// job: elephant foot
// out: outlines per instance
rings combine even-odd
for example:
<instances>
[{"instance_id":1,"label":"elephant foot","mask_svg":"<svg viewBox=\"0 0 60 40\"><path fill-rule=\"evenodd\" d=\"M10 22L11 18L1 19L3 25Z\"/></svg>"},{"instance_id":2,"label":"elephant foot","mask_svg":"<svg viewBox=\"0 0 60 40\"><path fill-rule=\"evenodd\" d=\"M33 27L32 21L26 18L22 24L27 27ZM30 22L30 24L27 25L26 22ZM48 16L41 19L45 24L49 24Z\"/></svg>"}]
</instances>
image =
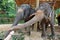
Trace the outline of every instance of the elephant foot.
<instances>
[{"instance_id":1,"label":"elephant foot","mask_svg":"<svg viewBox=\"0 0 60 40\"><path fill-rule=\"evenodd\" d=\"M58 40L57 36L55 35L50 35L50 38L53 40Z\"/></svg>"},{"instance_id":2,"label":"elephant foot","mask_svg":"<svg viewBox=\"0 0 60 40\"><path fill-rule=\"evenodd\" d=\"M25 31L27 31L27 27L26 26Z\"/></svg>"},{"instance_id":3,"label":"elephant foot","mask_svg":"<svg viewBox=\"0 0 60 40\"><path fill-rule=\"evenodd\" d=\"M40 29L37 29L37 32L40 32Z\"/></svg>"},{"instance_id":4,"label":"elephant foot","mask_svg":"<svg viewBox=\"0 0 60 40\"><path fill-rule=\"evenodd\" d=\"M47 40L47 36L48 38L47 34L43 34L40 36L44 39L42 40Z\"/></svg>"},{"instance_id":5,"label":"elephant foot","mask_svg":"<svg viewBox=\"0 0 60 40\"><path fill-rule=\"evenodd\" d=\"M30 36L31 34L31 32L30 27L26 27L25 30L26 32L27 30L27 35Z\"/></svg>"},{"instance_id":6,"label":"elephant foot","mask_svg":"<svg viewBox=\"0 0 60 40\"><path fill-rule=\"evenodd\" d=\"M41 37L47 37L47 34L41 34Z\"/></svg>"},{"instance_id":7,"label":"elephant foot","mask_svg":"<svg viewBox=\"0 0 60 40\"><path fill-rule=\"evenodd\" d=\"M45 36L41 38L44 40L47 40L47 36Z\"/></svg>"},{"instance_id":8,"label":"elephant foot","mask_svg":"<svg viewBox=\"0 0 60 40\"><path fill-rule=\"evenodd\" d=\"M54 37L53 35L52 40L58 40L58 39L55 35Z\"/></svg>"},{"instance_id":9,"label":"elephant foot","mask_svg":"<svg viewBox=\"0 0 60 40\"><path fill-rule=\"evenodd\" d=\"M27 35L30 36L31 34L30 30L29 32L28 30Z\"/></svg>"}]
</instances>

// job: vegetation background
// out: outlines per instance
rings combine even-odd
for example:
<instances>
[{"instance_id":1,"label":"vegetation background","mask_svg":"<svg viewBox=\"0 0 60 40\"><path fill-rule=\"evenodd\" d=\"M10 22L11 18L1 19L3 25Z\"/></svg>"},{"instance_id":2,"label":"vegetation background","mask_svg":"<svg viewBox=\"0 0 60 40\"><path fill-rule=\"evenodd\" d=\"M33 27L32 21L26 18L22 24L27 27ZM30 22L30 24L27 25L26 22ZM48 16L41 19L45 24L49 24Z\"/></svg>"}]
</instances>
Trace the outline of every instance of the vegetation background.
<instances>
[{"instance_id":1,"label":"vegetation background","mask_svg":"<svg viewBox=\"0 0 60 40\"><path fill-rule=\"evenodd\" d=\"M0 0L0 24L7 24L5 23L9 24L7 23L13 23L14 19L14 18L16 15L16 5L15 0ZM55 10L56 15L55 18L55 23L57 23L57 19L56 18L57 16L60 12L60 8L59 8ZM25 21L20 21L22 23Z\"/></svg>"}]
</instances>

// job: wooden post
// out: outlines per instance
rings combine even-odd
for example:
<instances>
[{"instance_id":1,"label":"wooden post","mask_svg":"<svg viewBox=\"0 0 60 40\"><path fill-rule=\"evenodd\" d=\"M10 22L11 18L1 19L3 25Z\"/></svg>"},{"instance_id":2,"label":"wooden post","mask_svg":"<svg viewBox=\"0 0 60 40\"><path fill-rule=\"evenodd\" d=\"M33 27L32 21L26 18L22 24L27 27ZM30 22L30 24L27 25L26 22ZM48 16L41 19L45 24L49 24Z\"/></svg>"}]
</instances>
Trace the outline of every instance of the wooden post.
<instances>
[{"instance_id":1,"label":"wooden post","mask_svg":"<svg viewBox=\"0 0 60 40\"><path fill-rule=\"evenodd\" d=\"M34 26L34 31L38 31L37 30L38 23L35 23ZM36 10L39 6L39 0L36 0L36 8L35 8Z\"/></svg>"},{"instance_id":2,"label":"wooden post","mask_svg":"<svg viewBox=\"0 0 60 40\"><path fill-rule=\"evenodd\" d=\"M39 6L39 0L36 0L36 8L35 8L36 10Z\"/></svg>"},{"instance_id":3,"label":"wooden post","mask_svg":"<svg viewBox=\"0 0 60 40\"><path fill-rule=\"evenodd\" d=\"M34 31L37 31L37 23L35 23L34 26Z\"/></svg>"}]
</instances>

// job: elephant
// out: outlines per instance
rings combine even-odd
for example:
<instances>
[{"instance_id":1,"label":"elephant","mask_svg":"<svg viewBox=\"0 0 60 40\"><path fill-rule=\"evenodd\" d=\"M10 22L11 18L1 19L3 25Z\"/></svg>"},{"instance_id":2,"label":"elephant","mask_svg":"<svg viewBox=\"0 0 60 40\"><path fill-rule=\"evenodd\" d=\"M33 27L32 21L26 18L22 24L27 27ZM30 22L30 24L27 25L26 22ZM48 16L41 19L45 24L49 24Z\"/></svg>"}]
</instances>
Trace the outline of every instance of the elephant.
<instances>
[{"instance_id":1,"label":"elephant","mask_svg":"<svg viewBox=\"0 0 60 40\"><path fill-rule=\"evenodd\" d=\"M26 22L29 20L25 20L32 14L35 13L35 9L31 8L32 7L28 4L23 4L21 5L19 6L21 7L18 7L17 13L12 26L10 27L16 26L19 22L20 20L24 20ZM9 32L7 34L9 34L10 30ZM6 35L6 36L7 36L8 35Z\"/></svg>"},{"instance_id":2,"label":"elephant","mask_svg":"<svg viewBox=\"0 0 60 40\"><path fill-rule=\"evenodd\" d=\"M35 12L35 9L31 8L31 6L27 4L23 4L18 8L17 12L16 17L13 23L12 27L17 25L20 20L24 19L24 20L28 17L33 13Z\"/></svg>"},{"instance_id":3,"label":"elephant","mask_svg":"<svg viewBox=\"0 0 60 40\"><path fill-rule=\"evenodd\" d=\"M49 20L49 24L51 25L50 28L51 28L51 32L53 37L55 35L55 32L54 32L54 16L55 14L54 14L54 11L49 3L46 3L46 2L42 3L39 5L38 11L40 9L40 10L43 10L45 15L45 21L47 20ZM44 24L44 22L42 22L42 24L41 25L43 28L42 29L43 34L45 34L45 32L44 31L45 31L48 25L48 24L45 24L45 30L44 30L44 25L43 24ZM43 21L44 21L44 20ZM46 23L46 22L45 22Z\"/></svg>"},{"instance_id":4,"label":"elephant","mask_svg":"<svg viewBox=\"0 0 60 40\"><path fill-rule=\"evenodd\" d=\"M46 30L45 26L46 28L45 24L46 26L45 22L48 18L49 20L49 24L51 24L51 28L50 26L51 30L51 32L53 36L55 36L54 29L54 12L50 5L47 3L41 3L37 9L38 10L32 10L32 8L27 4L22 4L19 9L18 8L17 14L15 18L14 22L12 26L12 30L15 30L27 27L37 22L38 21L42 22L41 23L42 29L42 36L45 37L46 37L46 33L45 30ZM34 14L35 16L33 18L26 22L21 25L17 25L20 20L23 19L24 19L30 16L31 15ZM26 14L25 15L25 13L26 13ZM44 21L43 22L43 20L44 20Z\"/></svg>"}]
</instances>

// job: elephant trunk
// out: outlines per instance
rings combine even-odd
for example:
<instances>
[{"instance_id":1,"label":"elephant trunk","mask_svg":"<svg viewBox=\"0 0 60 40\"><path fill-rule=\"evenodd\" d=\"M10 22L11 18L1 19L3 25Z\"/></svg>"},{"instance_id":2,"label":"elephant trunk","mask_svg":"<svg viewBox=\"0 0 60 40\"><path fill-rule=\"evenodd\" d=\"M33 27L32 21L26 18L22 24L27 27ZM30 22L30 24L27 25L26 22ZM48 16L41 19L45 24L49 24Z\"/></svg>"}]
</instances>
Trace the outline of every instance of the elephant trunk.
<instances>
[{"instance_id":1,"label":"elephant trunk","mask_svg":"<svg viewBox=\"0 0 60 40\"><path fill-rule=\"evenodd\" d=\"M18 9L14 22L12 26L16 26L21 19L23 19L24 13L23 9Z\"/></svg>"}]
</instances>

